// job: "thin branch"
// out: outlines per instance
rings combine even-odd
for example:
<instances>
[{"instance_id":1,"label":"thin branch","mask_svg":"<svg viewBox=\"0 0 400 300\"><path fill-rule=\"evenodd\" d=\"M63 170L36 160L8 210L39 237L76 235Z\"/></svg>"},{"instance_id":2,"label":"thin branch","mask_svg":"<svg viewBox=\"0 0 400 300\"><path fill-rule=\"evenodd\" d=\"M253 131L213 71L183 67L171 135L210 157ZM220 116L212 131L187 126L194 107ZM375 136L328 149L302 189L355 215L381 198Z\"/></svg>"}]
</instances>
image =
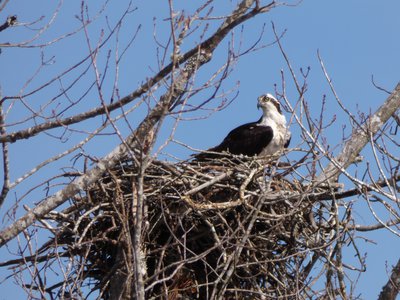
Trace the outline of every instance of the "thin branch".
<instances>
[{"instance_id":1,"label":"thin branch","mask_svg":"<svg viewBox=\"0 0 400 300\"><path fill-rule=\"evenodd\" d=\"M80 191L95 183L102 175L105 171L111 168L129 153L133 155L133 150L144 143L147 135L157 123L169 110L180 96L185 93L184 87L196 70L210 60L214 51L229 32L238 25L255 16L260 13L263 13L275 7L275 3L271 2L268 6L248 11L254 1L245 0L240 3L232 16L228 17L224 23L220 26L212 36L198 46L187 52L183 57L183 61L187 61L186 65L181 71L180 76L166 94L161 97L157 105L150 111L149 115L145 118L134 132L127 138L126 142L119 145L111 152L100 160L95 167L89 170L83 175L75 179L63 189L43 201L30 211L12 224L0 232L0 247L4 245L34 223L37 218L42 217L66 201ZM147 82L134 92L115 103L107 107L109 111L121 106L125 102L129 102L146 92L157 82L163 78L174 69L172 63ZM25 136L20 134L12 138L9 136L1 137L0 142L7 141L14 141L18 138L26 138L43 130L42 128L31 134L36 129L32 128L25 132ZM85 114L85 117L97 115L99 111L103 114L106 110L103 106ZM69 124L82 120L82 116L78 117L75 117L67 119ZM69 125L63 123L55 122L51 122L55 127ZM48 127L49 122L42 126ZM129 148L125 147L129 144Z\"/></svg>"},{"instance_id":2,"label":"thin branch","mask_svg":"<svg viewBox=\"0 0 400 300\"><path fill-rule=\"evenodd\" d=\"M3 184L0 195L0 207L1 207L10 189L10 183L9 162L9 158L8 143L6 142L2 142L2 146L3 174ZM4 134L6 133L4 116L2 105L0 105L0 134Z\"/></svg>"},{"instance_id":3,"label":"thin branch","mask_svg":"<svg viewBox=\"0 0 400 300\"><path fill-rule=\"evenodd\" d=\"M164 79L168 75L170 74L174 67L174 62L171 63L158 72L156 75L149 79L136 90L130 94L117 101L106 106L101 106L80 114L74 116L45 123L23 130L0 136L0 142L8 142L13 143L21 139L26 139L38 134L39 133L47 130L78 123L83 121L115 110L131 102L151 90L152 87ZM211 37L204 41L198 46L194 47L183 55L182 56L179 62L181 64L187 61L191 58L196 57L199 49L215 49L222 40L227 35L230 30L258 14L266 12L273 8L275 5L274 1L261 9L254 9L246 14L243 13L251 6L252 1L243 1L241 9L243 11L241 16L239 13L235 14L235 18L232 16L227 19L223 24Z\"/></svg>"},{"instance_id":4,"label":"thin branch","mask_svg":"<svg viewBox=\"0 0 400 300\"><path fill-rule=\"evenodd\" d=\"M316 184L328 181L331 182L335 182L340 174L350 165L355 162L360 153L370 140L370 135L374 136L389 119L400 107L400 81L391 94L380 108L359 128L355 130L349 139L344 145L340 154L334 158L330 162L315 180Z\"/></svg>"}]
</instances>

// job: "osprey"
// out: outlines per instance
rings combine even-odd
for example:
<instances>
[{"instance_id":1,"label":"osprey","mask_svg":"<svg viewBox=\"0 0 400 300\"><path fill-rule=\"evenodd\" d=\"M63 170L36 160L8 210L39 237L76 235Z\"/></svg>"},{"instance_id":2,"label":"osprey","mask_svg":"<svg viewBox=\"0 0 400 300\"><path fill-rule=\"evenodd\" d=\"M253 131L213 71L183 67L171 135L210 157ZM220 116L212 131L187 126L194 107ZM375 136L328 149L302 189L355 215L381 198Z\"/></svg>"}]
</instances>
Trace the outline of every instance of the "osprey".
<instances>
[{"instance_id":1,"label":"osprey","mask_svg":"<svg viewBox=\"0 0 400 300\"><path fill-rule=\"evenodd\" d=\"M232 130L218 146L211 148L205 152L198 154L194 156L196 160L207 160L221 157L217 154L207 152L228 152L235 155L258 156L271 156L279 153L283 148L287 148L289 144L291 136L286 124L286 119L281 110L280 104L276 98L270 94L259 96L257 107L263 109L263 114L257 122L248 123L240 126Z\"/></svg>"}]
</instances>

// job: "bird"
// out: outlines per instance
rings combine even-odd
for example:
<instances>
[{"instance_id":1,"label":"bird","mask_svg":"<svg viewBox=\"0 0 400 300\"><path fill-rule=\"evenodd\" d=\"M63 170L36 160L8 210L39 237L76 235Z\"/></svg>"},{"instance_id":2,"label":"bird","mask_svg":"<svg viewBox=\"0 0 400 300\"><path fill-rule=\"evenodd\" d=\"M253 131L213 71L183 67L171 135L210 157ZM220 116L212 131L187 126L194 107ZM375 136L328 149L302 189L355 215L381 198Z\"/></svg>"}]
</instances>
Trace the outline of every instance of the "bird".
<instances>
[{"instance_id":1,"label":"bird","mask_svg":"<svg viewBox=\"0 0 400 300\"><path fill-rule=\"evenodd\" d=\"M258 121L244 124L230 131L220 144L201 153L193 155L195 160L199 161L212 160L222 156L220 153L229 153L234 155L257 156L274 156L281 153L283 149L288 147L291 139L291 134L287 126L286 118L282 113L281 106L278 100L271 94L267 93L258 97L257 108L262 108L263 114Z\"/></svg>"}]
</instances>

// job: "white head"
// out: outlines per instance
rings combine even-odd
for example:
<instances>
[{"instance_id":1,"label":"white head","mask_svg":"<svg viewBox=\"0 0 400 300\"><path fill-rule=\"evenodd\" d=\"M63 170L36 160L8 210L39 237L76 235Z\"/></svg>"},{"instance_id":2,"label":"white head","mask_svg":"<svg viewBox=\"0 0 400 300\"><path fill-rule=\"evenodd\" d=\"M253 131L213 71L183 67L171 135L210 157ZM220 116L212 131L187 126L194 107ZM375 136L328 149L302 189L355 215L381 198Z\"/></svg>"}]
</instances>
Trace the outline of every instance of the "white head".
<instances>
[{"instance_id":1,"label":"white head","mask_svg":"<svg viewBox=\"0 0 400 300\"><path fill-rule=\"evenodd\" d=\"M262 108L263 110L264 115L268 113L268 112L271 113L277 112L280 114L282 114L280 104L276 98L272 95L268 93L269 94L262 95L258 97L258 102L257 106L258 108Z\"/></svg>"},{"instance_id":2,"label":"white head","mask_svg":"<svg viewBox=\"0 0 400 300\"><path fill-rule=\"evenodd\" d=\"M260 155L273 155L284 148L290 140L291 135L286 125L286 118L282 113L280 104L274 96L270 94L266 94L259 97L257 106L263 110L263 115L260 119L258 125L261 126L268 126L272 128L273 133L273 137L271 142L264 149Z\"/></svg>"}]
</instances>

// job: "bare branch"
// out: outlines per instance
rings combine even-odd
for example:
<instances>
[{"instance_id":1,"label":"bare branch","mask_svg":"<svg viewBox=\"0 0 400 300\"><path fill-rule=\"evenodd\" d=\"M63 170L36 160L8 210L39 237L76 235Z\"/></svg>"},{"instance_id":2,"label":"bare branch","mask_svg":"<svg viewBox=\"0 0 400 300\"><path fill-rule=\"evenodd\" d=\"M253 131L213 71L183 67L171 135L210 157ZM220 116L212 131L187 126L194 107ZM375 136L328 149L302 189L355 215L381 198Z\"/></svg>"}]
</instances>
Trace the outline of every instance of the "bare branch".
<instances>
[{"instance_id":1,"label":"bare branch","mask_svg":"<svg viewBox=\"0 0 400 300\"><path fill-rule=\"evenodd\" d=\"M186 121L201 119L226 107L240 94L236 84L227 81L244 55L262 49L264 26L255 44L245 37L246 29L231 31L237 26L277 6L291 5L267 0L240 0L224 15L215 15L217 1L204 0L195 11L169 0L169 11L155 14L153 36L158 70L120 98L120 89L127 89L121 75L132 65L125 62L142 25L131 24L136 31L125 31L129 12L136 10L130 2L115 22L107 14L110 0L103 0L100 8L82 0L77 28L46 43L44 35L63 10L59 5L45 24L40 24L45 17L29 23L16 23L33 32L34 37L20 44L24 50L38 46L30 43L43 35L44 44L59 46L58 41L79 31L86 43L82 59L40 83L37 88L30 88L56 60L46 48L40 49L39 66L30 72L18 95L1 97L0 125L1 161L4 172L0 202L15 191L15 204L7 203L5 216L11 224L0 233L0 247L11 252L0 265L9 269L12 277L31 298L87 298L94 294L100 299L249 299L255 298L354 299L357 273L366 272L367 258L360 239L370 242L368 231L383 229L399 237L400 158L394 149L399 147L397 132L400 83L381 108L368 118L362 110L352 115L338 96L320 58L323 75L353 131L352 140L345 143L347 122L343 124L343 152L335 159L329 154L335 151L325 135L337 119L329 115L326 95L321 95L320 111L306 101L307 91L312 88L310 67L297 70L283 47L285 37L272 25L274 40L270 45L280 50L289 71L281 70L281 86L275 85L275 94L287 104L281 107L291 114L290 121L294 133L301 132L299 142L276 158L220 155L209 161L182 160L169 146L182 147L187 151L197 151L192 146L178 141L178 129ZM9 160L8 148L24 147L23 139L30 139L38 134L49 136L60 148L43 155L38 162L32 160L21 175L12 155ZM399 261L381 294L395 293ZM215 61L198 73L199 68L208 63L221 44L226 52L226 61ZM107 147L116 147L107 154L91 147L102 142L102 136L107 139ZM356 156L368 142L372 143L363 160L355 161L349 154ZM92 32L93 9L103 28ZM369 218L359 218L361 204L369 211ZM340 175L346 176L344 183L332 181ZM229 43L220 43L228 34L232 37ZM325 174L317 175L330 161ZM176 161L161 160L164 154ZM161 18L163 29L156 28ZM354 161L354 170L346 167ZM35 137L28 143L35 146ZM48 275L57 271L57 278ZM46 232L51 236L43 242ZM286 73L292 82L286 83Z\"/></svg>"},{"instance_id":2,"label":"bare branch","mask_svg":"<svg viewBox=\"0 0 400 300\"><path fill-rule=\"evenodd\" d=\"M316 183L322 183L327 181L331 182L335 182L340 174L350 165L355 162L360 153L370 140L370 136L374 136L389 119L400 107L400 83L398 83L396 87L380 108L371 116L368 119L360 128L356 128L347 142L345 143L341 152L337 157L332 158L331 162L327 165L321 173L315 180Z\"/></svg>"},{"instance_id":3,"label":"bare branch","mask_svg":"<svg viewBox=\"0 0 400 300\"><path fill-rule=\"evenodd\" d=\"M395 300L400 291L400 259L394 267L393 267L391 276L385 286L383 287L381 292L378 298L378 300Z\"/></svg>"},{"instance_id":4,"label":"bare branch","mask_svg":"<svg viewBox=\"0 0 400 300\"><path fill-rule=\"evenodd\" d=\"M181 76L164 96L162 96L159 102L131 135L127 138L126 143L122 143L111 152L98 162L96 166L72 182L66 187L42 202L29 212L0 233L0 247L2 246L32 224L38 217L42 217L55 208L62 204L81 190L83 190L98 180L105 171L111 168L129 152L136 148L143 143L147 134L155 125L169 110L173 106L174 102L180 95L184 93L184 86L194 72L202 65L208 62L211 58L213 52L227 34L231 30L238 25L260 13L268 11L264 6L262 9L253 9L248 12L247 11L255 1L244 0L240 3L237 9L216 31L211 37L196 47L186 53L183 57L183 61L187 61L187 63L182 71ZM114 104L110 105L107 109L109 111L127 103L138 97L149 90L151 86L166 76L175 67L171 63L137 90ZM25 138L43 130L43 128L38 129L31 129L22 134L15 134L0 138L0 142L9 141L14 141L20 138ZM100 112L103 113L107 110L103 106L89 112L74 118L69 118L67 123L71 124L96 115ZM48 128L68 125L60 122L53 122L51 126L43 124ZM274 1L268 6L269 10L275 6Z\"/></svg>"},{"instance_id":5,"label":"bare branch","mask_svg":"<svg viewBox=\"0 0 400 300\"><path fill-rule=\"evenodd\" d=\"M9 163L8 143L4 142L2 142L2 152L3 168L2 166L3 172L3 184L0 195L0 207L1 207L10 189L9 165ZM2 105L0 105L0 134L4 134L6 132L5 129L4 114Z\"/></svg>"}]
</instances>

